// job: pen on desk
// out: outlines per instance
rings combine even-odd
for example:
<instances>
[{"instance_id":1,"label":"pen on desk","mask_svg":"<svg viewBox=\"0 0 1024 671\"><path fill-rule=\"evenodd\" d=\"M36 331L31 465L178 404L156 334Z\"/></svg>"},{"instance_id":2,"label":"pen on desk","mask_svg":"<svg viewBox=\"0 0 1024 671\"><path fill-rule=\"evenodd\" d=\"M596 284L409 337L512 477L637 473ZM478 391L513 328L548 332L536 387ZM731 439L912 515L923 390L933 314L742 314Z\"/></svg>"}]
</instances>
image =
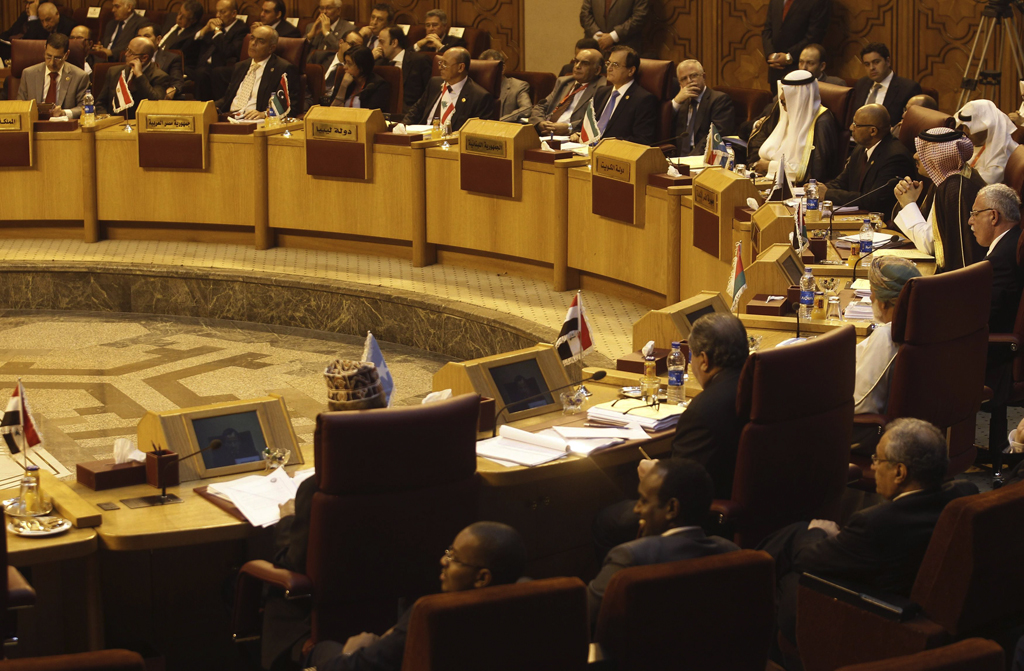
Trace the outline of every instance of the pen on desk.
<instances>
[{"instance_id":1,"label":"pen on desk","mask_svg":"<svg viewBox=\"0 0 1024 671\"><path fill-rule=\"evenodd\" d=\"M645 451L642 447L643 446L638 446L638 449L641 454L644 458L648 460L652 460L652 459Z\"/></svg>"}]
</instances>

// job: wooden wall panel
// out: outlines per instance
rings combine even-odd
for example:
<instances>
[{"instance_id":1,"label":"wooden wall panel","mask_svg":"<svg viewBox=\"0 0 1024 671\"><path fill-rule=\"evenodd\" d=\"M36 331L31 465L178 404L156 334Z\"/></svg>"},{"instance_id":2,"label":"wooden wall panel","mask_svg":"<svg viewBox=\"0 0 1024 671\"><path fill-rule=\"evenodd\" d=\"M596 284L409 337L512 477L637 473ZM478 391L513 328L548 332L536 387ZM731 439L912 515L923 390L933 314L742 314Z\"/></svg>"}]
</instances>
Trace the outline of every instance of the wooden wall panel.
<instances>
[{"instance_id":1,"label":"wooden wall panel","mask_svg":"<svg viewBox=\"0 0 1024 671\"><path fill-rule=\"evenodd\" d=\"M505 70L517 70L524 61L523 8L521 0L453 0L454 10L448 13L453 25L469 26L490 32L491 38L491 47L503 51L507 57ZM544 48L544 45L537 45L537 48Z\"/></svg>"}]
</instances>

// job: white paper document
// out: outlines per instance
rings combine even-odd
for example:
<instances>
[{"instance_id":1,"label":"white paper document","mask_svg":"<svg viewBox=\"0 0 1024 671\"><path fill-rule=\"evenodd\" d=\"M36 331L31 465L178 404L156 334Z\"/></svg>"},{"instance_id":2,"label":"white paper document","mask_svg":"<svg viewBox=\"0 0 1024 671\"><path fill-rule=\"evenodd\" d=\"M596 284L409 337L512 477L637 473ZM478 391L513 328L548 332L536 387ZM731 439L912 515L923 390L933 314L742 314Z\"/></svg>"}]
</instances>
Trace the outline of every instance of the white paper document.
<instances>
[{"instance_id":1,"label":"white paper document","mask_svg":"<svg viewBox=\"0 0 1024 671\"><path fill-rule=\"evenodd\" d=\"M889 243L892 239L893 235L892 233L885 233L873 232L873 244ZM843 236L838 239L840 240L852 243L853 242L860 242L860 234L852 234L854 235Z\"/></svg>"},{"instance_id":2,"label":"white paper document","mask_svg":"<svg viewBox=\"0 0 1024 671\"><path fill-rule=\"evenodd\" d=\"M254 527L267 527L277 523L281 519L279 506L294 498L297 492L298 484L283 468L279 468L267 475L254 475L227 482L216 483L209 485L208 491L231 501ZM303 479L312 475L313 469L308 469L308 474L303 470Z\"/></svg>"},{"instance_id":3,"label":"white paper document","mask_svg":"<svg viewBox=\"0 0 1024 671\"><path fill-rule=\"evenodd\" d=\"M532 433L502 424L497 436L477 442L477 455L498 461L527 466L534 466L562 458L569 453L569 444L557 434L545 432Z\"/></svg>"}]
</instances>

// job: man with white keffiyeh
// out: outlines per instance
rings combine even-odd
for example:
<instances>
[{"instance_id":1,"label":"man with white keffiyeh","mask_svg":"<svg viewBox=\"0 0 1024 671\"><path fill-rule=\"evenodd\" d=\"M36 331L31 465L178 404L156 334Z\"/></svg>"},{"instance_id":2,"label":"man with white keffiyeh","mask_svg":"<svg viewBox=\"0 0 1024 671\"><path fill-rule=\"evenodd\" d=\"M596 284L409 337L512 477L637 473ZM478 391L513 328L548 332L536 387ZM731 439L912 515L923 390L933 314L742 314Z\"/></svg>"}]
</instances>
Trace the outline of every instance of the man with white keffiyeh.
<instances>
[{"instance_id":1,"label":"man with white keffiyeh","mask_svg":"<svg viewBox=\"0 0 1024 671\"><path fill-rule=\"evenodd\" d=\"M989 184L1003 183L1005 167L1010 155L1019 145L1011 136L1017 129L1008 116L1000 110L992 101L980 99L968 102L958 111L955 118L960 127L968 136L974 146L974 152L968 163Z\"/></svg>"},{"instance_id":2,"label":"man with white keffiyeh","mask_svg":"<svg viewBox=\"0 0 1024 671\"><path fill-rule=\"evenodd\" d=\"M926 177L929 185L906 176L894 189L900 210L893 221L904 234L913 241L918 250L935 256L938 273L965 267L985 258L985 250L975 240L968 223L971 208L978 193L985 186L984 179L967 164L973 152L972 143L961 131L943 127L922 131L915 141L918 172Z\"/></svg>"}]
</instances>

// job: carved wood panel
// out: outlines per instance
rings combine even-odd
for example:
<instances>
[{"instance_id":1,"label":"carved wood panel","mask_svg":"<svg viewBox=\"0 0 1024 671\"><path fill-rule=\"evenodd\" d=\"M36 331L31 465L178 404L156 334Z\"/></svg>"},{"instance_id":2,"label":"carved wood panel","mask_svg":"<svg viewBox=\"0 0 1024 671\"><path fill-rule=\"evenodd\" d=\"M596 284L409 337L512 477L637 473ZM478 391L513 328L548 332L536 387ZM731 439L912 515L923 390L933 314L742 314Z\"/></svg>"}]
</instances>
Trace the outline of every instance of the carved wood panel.
<instances>
[{"instance_id":1,"label":"carved wood panel","mask_svg":"<svg viewBox=\"0 0 1024 671\"><path fill-rule=\"evenodd\" d=\"M678 61L688 58L700 58L702 37L700 16L701 4L698 0L653 0L649 4L648 20L645 32L645 42L650 45L659 45L654 49L648 49L641 55L662 58L667 54L677 54L670 60Z\"/></svg>"},{"instance_id":2,"label":"carved wood panel","mask_svg":"<svg viewBox=\"0 0 1024 671\"><path fill-rule=\"evenodd\" d=\"M502 50L507 57L505 70L518 70L523 59L524 48L523 25L523 9L521 0L453 0L453 11L448 12L452 25L472 27L489 32L491 36L491 48ZM535 48L542 49L547 45L538 44Z\"/></svg>"}]
</instances>

